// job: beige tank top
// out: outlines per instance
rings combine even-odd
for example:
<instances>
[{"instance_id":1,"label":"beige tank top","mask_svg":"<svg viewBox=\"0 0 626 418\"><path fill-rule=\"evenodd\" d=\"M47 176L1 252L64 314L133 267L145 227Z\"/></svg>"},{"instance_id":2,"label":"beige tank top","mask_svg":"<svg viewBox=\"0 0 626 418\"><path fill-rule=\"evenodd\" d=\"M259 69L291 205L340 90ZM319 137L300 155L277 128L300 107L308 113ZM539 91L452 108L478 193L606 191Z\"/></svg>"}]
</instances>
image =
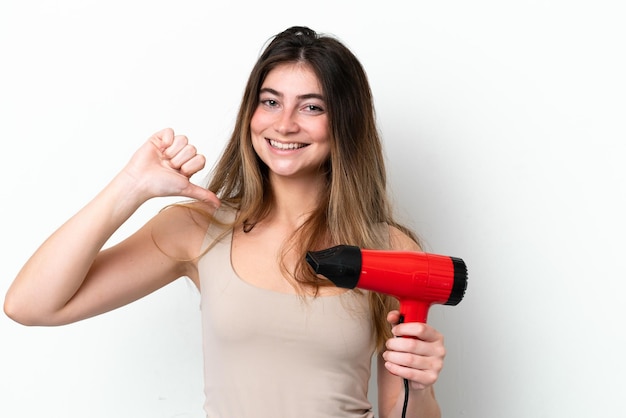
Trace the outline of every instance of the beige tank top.
<instances>
[{"instance_id":1,"label":"beige tank top","mask_svg":"<svg viewBox=\"0 0 626 418\"><path fill-rule=\"evenodd\" d=\"M205 390L206 400L204 406L207 418L266 418L375 417L367 395L371 360L374 350L373 330L370 322L367 295L350 291L338 296L324 296L304 301L296 295L280 293L256 287L240 279L232 268L230 256L232 233L229 233L199 261L203 340ZM205 244L211 242L221 231L216 225L208 229ZM221 210L219 215L232 219L233 213Z\"/></svg>"}]
</instances>

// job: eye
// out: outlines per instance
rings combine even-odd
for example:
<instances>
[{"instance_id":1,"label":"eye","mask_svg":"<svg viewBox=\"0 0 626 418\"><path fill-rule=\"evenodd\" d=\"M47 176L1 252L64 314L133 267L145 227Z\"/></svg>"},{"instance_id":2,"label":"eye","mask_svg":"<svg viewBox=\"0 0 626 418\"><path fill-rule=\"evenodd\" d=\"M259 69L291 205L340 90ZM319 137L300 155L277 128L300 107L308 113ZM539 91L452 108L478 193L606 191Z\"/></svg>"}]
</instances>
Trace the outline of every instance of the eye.
<instances>
[{"instance_id":1,"label":"eye","mask_svg":"<svg viewBox=\"0 0 626 418\"><path fill-rule=\"evenodd\" d=\"M260 102L263 105L269 107L274 107L278 106L278 102L276 100L272 99L261 99Z\"/></svg>"},{"instance_id":2,"label":"eye","mask_svg":"<svg viewBox=\"0 0 626 418\"><path fill-rule=\"evenodd\" d=\"M320 114L325 112L324 108L323 108L320 106L313 104L306 104L308 105L304 106L303 111L307 113Z\"/></svg>"}]
</instances>

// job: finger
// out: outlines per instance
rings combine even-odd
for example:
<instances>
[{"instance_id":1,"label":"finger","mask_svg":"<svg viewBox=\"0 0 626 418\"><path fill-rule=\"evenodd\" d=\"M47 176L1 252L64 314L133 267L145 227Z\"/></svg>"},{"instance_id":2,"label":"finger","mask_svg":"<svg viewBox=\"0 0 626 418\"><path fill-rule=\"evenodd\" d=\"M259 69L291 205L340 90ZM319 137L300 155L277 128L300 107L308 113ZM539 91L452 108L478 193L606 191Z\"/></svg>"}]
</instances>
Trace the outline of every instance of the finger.
<instances>
[{"instance_id":1,"label":"finger","mask_svg":"<svg viewBox=\"0 0 626 418\"><path fill-rule=\"evenodd\" d=\"M424 341L433 342L443 338L441 334L434 328L425 323L415 322L410 322L406 323L401 323L393 326L391 331L393 335L397 336L412 337Z\"/></svg>"},{"instance_id":2,"label":"finger","mask_svg":"<svg viewBox=\"0 0 626 418\"><path fill-rule=\"evenodd\" d=\"M173 129L169 128L166 128L162 130L155 133L149 138L152 143L156 146L158 150L162 153L173 143L175 135Z\"/></svg>"},{"instance_id":3,"label":"finger","mask_svg":"<svg viewBox=\"0 0 626 418\"><path fill-rule=\"evenodd\" d=\"M213 205L217 208L221 205L221 202L217 196L212 192L202 187L196 185L191 182L188 187L180 193L184 196L194 199L206 202Z\"/></svg>"},{"instance_id":4,"label":"finger","mask_svg":"<svg viewBox=\"0 0 626 418\"><path fill-rule=\"evenodd\" d=\"M394 311L390 311L387 316L387 320L392 326L398 324L400 321L400 314L398 310L392 310Z\"/></svg>"},{"instance_id":5,"label":"finger","mask_svg":"<svg viewBox=\"0 0 626 418\"><path fill-rule=\"evenodd\" d=\"M402 338L394 338L387 340L385 347L389 353L400 353L407 354L411 356L418 356L438 358L442 359L445 358L446 350L442 341L432 342L427 342L414 338L400 337Z\"/></svg>"},{"instance_id":6,"label":"finger","mask_svg":"<svg viewBox=\"0 0 626 418\"><path fill-rule=\"evenodd\" d=\"M416 356L410 356L405 353L391 353L392 355L384 356L385 359L389 358L389 360L384 363L389 371L393 370L398 373L401 373L405 378L415 379L416 377L415 371L432 373L434 376L438 376L443 368L443 362L441 359Z\"/></svg>"},{"instance_id":7,"label":"finger","mask_svg":"<svg viewBox=\"0 0 626 418\"><path fill-rule=\"evenodd\" d=\"M198 156L196 147L190 144L187 144L177 152L174 156L169 159L169 165L173 168L179 170L190 161L195 159L196 163L192 165L196 167L197 162L204 163L204 156Z\"/></svg>"},{"instance_id":8,"label":"finger","mask_svg":"<svg viewBox=\"0 0 626 418\"><path fill-rule=\"evenodd\" d=\"M385 362L385 368L391 373L395 375L408 380L413 389L423 389L434 384L438 379L440 373L437 371L429 369L418 369L406 367L390 362Z\"/></svg>"},{"instance_id":9,"label":"finger","mask_svg":"<svg viewBox=\"0 0 626 418\"><path fill-rule=\"evenodd\" d=\"M445 346L441 343L428 343L415 339L399 338L401 339L389 339L386 345L386 351L382 354L385 359L405 366L423 369L424 368L442 366L446 353Z\"/></svg>"},{"instance_id":10,"label":"finger","mask_svg":"<svg viewBox=\"0 0 626 418\"><path fill-rule=\"evenodd\" d=\"M172 139L171 143L163 150L163 154L164 158L172 160L174 158L187 147L189 143L188 138L184 135L175 135Z\"/></svg>"},{"instance_id":11,"label":"finger","mask_svg":"<svg viewBox=\"0 0 626 418\"><path fill-rule=\"evenodd\" d=\"M179 168L180 173L188 177L190 177L194 174L201 170L205 167L206 159L202 154L195 154L193 157L185 161Z\"/></svg>"},{"instance_id":12,"label":"finger","mask_svg":"<svg viewBox=\"0 0 626 418\"><path fill-rule=\"evenodd\" d=\"M444 356L423 356L405 352L389 351L383 352L383 358L385 361L385 367L392 373L423 385L429 385L435 382L444 366Z\"/></svg>"},{"instance_id":13,"label":"finger","mask_svg":"<svg viewBox=\"0 0 626 418\"><path fill-rule=\"evenodd\" d=\"M387 340L385 346L388 350L398 352L408 353L416 355L440 358L442 361L446 354L446 350L444 342L444 337L435 329L426 324L420 323L407 323L395 326L392 330L394 334L398 333L399 338L391 338Z\"/></svg>"}]
</instances>

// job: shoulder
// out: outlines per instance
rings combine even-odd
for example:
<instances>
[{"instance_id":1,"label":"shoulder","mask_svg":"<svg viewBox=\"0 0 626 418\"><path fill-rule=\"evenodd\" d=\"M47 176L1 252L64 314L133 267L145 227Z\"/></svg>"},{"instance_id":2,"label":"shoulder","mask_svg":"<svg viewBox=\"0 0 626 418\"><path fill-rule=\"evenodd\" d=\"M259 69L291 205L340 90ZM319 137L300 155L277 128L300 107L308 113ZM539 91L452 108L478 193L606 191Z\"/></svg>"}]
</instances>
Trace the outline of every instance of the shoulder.
<instances>
[{"instance_id":1,"label":"shoulder","mask_svg":"<svg viewBox=\"0 0 626 418\"><path fill-rule=\"evenodd\" d=\"M412 238L400 229L394 226L389 225L389 237L390 249L396 251L422 251L420 245Z\"/></svg>"},{"instance_id":2,"label":"shoulder","mask_svg":"<svg viewBox=\"0 0 626 418\"><path fill-rule=\"evenodd\" d=\"M205 203L193 201L193 202L173 204L162 209L149 223L153 239L156 245L165 253L176 259L187 260L195 259L199 255L206 232L215 214L215 208Z\"/></svg>"}]
</instances>

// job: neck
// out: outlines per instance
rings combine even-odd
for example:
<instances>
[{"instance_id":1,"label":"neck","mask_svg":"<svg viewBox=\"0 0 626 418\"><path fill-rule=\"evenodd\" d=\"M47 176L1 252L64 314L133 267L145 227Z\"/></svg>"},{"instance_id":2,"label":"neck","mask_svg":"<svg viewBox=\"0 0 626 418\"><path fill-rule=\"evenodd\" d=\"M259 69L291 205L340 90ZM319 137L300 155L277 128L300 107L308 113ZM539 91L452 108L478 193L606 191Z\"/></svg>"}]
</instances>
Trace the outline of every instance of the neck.
<instances>
[{"instance_id":1,"label":"neck","mask_svg":"<svg viewBox=\"0 0 626 418\"><path fill-rule=\"evenodd\" d=\"M297 227L305 220L307 215L313 211L319 206L320 196L324 186L324 181L322 177L302 179L287 178L274 176L269 179L272 187L274 198L272 213L271 218L291 223Z\"/></svg>"}]
</instances>

